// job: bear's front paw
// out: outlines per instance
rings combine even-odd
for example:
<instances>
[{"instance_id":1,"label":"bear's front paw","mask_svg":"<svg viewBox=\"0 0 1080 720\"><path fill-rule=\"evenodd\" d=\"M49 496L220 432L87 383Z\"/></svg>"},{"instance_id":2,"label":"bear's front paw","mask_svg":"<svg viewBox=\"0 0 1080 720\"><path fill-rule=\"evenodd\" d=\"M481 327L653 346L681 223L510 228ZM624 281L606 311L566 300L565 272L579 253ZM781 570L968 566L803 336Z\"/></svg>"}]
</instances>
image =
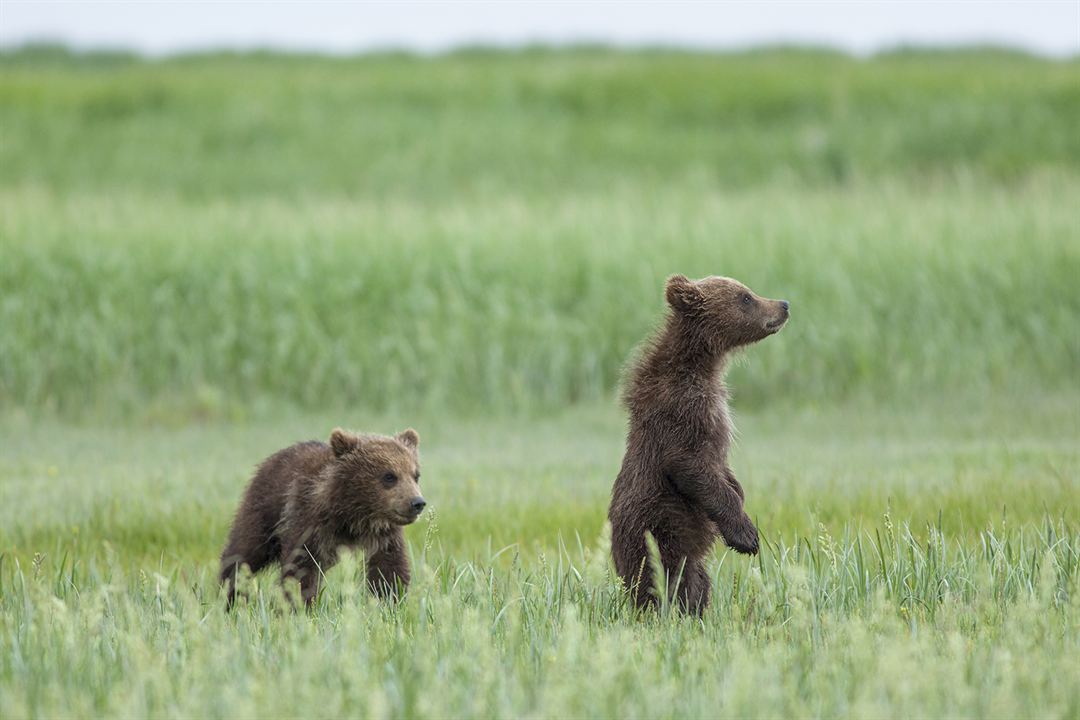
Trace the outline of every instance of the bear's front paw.
<instances>
[{"instance_id":1,"label":"bear's front paw","mask_svg":"<svg viewBox=\"0 0 1080 720\"><path fill-rule=\"evenodd\" d=\"M740 553L754 555L758 554L759 546L758 530L747 518L733 529L734 531L724 535L724 539L728 546Z\"/></svg>"}]
</instances>

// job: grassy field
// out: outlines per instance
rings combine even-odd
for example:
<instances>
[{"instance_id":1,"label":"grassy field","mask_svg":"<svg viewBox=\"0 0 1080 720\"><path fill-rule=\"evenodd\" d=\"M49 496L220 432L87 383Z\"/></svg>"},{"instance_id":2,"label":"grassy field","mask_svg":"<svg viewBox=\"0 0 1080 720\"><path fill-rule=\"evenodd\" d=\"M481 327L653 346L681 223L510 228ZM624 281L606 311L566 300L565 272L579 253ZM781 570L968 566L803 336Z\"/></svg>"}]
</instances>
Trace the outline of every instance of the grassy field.
<instances>
[{"instance_id":1,"label":"grassy field","mask_svg":"<svg viewBox=\"0 0 1080 720\"><path fill-rule=\"evenodd\" d=\"M340 60L262 55L181 57L158 62L40 49L0 55L0 717L115 716L626 717L1080 717L1080 292L1080 223L1080 65L999 52L899 52L861 61L825 52L778 50L719 56L594 50L461 53L430 59L393 55ZM732 461L767 547L753 560L718 549L710 563L716 601L701 622L668 612L637 618L612 577L602 520L622 451L624 421L615 399L621 368L663 313L662 282L669 273L735 275L763 294L792 301L793 320L781 334L746 352L730 373L740 438ZM255 462L288 443L326 435L336 425L386 432L412 426L421 431L425 492L433 511L409 530L415 584L402 604L382 607L363 593L360 559L332 569L314 615L290 612L271 572L252 581L252 602L226 615L213 575L231 515Z\"/></svg>"},{"instance_id":2,"label":"grassy field","mask_svg":"<svg viewBox=\"0 0 1080 720\"><path fill-rule=\"evenodd\" d=\"M621 420L613 408L583 409L538 420L469 421L423 418L425 492L435 512L408 530L417 577L405 603L383 608L365 594L361 563L352 558L332 570L314 616L292 613L282 599L274 573L258 577L250 604L227 616L216 584L214 560L251 464L270 450L330 427L338 418L296 417L280 421L125 431L10 420L2 429L7 448L0 471L0 523L5 551L0 569L0 714L6 717L71 715L253 717L290 715L619 717L854 716L1075 717L1080 709L1080 551L1076 406L1058 399L1009 420L957 417L939 406L924 415L848 410L753 414L742 418L743 439L734 461L746 483L749 507L767 539L767 550L755 561L720 550L712 564L716 601L701 623L667 614L636 620L609 567L603 529L607 495L620 456ZM363 427L398 428L404 417L357 418Z\"/></svg>"}]
</instances>

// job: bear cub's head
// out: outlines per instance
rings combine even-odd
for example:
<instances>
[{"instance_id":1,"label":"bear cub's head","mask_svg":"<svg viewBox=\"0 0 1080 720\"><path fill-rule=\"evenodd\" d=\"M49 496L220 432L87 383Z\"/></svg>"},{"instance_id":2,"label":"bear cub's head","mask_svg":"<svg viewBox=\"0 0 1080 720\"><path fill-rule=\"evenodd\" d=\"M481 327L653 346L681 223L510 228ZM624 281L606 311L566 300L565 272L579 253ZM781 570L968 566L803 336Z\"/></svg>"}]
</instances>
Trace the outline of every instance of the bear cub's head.
<instances>
[{"instance_id":1,"label":"bear cub's head","mask_svg":"<svg viewBox=\"0 0 1080 720\"><path fill-rule=\"evenodd\" d=\"M716 350L724 350L756 342L779 331L789 318L789 303L784 300L777 300L760 297L740 282L727 277L713 276L694 281L677 274L667 279L666 298L673 312L680 318L688 320L701 332L704 340Z\"/></svg>"},{"instance_id":2,"label":"bear cub's head","mask_svg":"<svg viewBox=\"0 0 1080 720\"><path fill-rule=\"evenodd\" d=\"M392 437L376 435L359 435L338 428L332 432L329 443L335 457L331 471L335 488L334 501L363 519L365 525L372 528L411 524L416 520L426 505L419 486L420 476L418 453L419 435L411 427Z\"/></svg>"}]
</instances>

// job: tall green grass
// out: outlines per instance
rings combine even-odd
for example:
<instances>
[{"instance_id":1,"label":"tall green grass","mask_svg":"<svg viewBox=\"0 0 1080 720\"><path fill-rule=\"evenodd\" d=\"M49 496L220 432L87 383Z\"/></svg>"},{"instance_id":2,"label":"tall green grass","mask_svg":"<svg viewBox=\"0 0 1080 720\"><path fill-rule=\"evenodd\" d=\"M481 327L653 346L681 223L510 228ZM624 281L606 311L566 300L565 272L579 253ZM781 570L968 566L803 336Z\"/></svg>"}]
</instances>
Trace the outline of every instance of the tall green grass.
<instances>
[{"instance_id":1,"label":"tall green grass","mask_svg":"<svg viewBox=\"0 0 1080 720\"><path fill-rule=\"evenodd\" d=\"M1076 330L1080 312L1080 232L1070 200L1080 192L1080 182L1064 178L1009 190L979 185L936 192L887 187L832 191L770 189L724 194L699 186L634 188L548 201L503 195L481 202L437 203L270 199L196 202L130 193L68 196L38 189L0 190L0 288L0 403L69 413L144 414L155 401L209 413L274 397L308 408L439 409L470 412L552 408L611 395L626 360L663 314L662 281L671 272L736 275L763 294L792 301L793 320L784 333L749 351L747 367L736 369L736 386L746 407L769 401L818 402L862 395L910 403L944 391L975 399L988 393L1041 394L1075 388L1080 351Z\"/></svg>"}]
</instances>

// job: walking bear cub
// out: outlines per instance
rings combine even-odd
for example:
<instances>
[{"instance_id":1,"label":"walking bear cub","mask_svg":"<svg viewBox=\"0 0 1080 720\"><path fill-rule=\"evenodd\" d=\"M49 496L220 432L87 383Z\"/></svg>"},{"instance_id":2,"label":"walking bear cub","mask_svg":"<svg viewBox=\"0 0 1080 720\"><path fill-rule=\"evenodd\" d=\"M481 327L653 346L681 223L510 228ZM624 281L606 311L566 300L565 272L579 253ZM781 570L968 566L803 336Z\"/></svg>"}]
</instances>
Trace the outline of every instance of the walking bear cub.
<instances>
[{"instance_id":1,"label":"walking bear cub","mask_svg":"<svg viewBox=\"0 0 1080 720\"><path fill-rule=\"evenodd\" d=\"M221 558L220 580L228 585L228 606L236 600L236 573L242 564L257 572L275 561L281 564L283 577L299 579L302 599L309 608L317 596L321 575L336 563L339 547L362 548L366 555L367 579L371 591L380 597L394 597L409 585L410 573L402 527L415 521L426 504L419 487L418 434L410 428L394 436L356 434L335 428L328 444L316 441L302 442L280 451L263 461L249 484L235 518Z\"/></svg>"},{"instance_id":2,"label":"walking bear cub","mask_svg":"<svg viewBox=\"0 0 1080 720\"><path fill-rule=\"evenodd\" d=\"M755 554L758 550L758 532L743 508L744 492L727 463L732 433L723 378L727 358L734 349L760 340L780 330L789 318L788 301L761 298L736 280L713 276L695 282L676 274L667 281L666 294L669 312L665 323L648 345L630 375L623 397L630 417L625 457L614 486L609 514L612 530L612 551L615 567L639 608L656 602L647 555L645 533L654 535L670 589L684 610L700 615L710 601L710 583L703 561L718 535L737 552Z\"/></svg>"}]
</instances>

